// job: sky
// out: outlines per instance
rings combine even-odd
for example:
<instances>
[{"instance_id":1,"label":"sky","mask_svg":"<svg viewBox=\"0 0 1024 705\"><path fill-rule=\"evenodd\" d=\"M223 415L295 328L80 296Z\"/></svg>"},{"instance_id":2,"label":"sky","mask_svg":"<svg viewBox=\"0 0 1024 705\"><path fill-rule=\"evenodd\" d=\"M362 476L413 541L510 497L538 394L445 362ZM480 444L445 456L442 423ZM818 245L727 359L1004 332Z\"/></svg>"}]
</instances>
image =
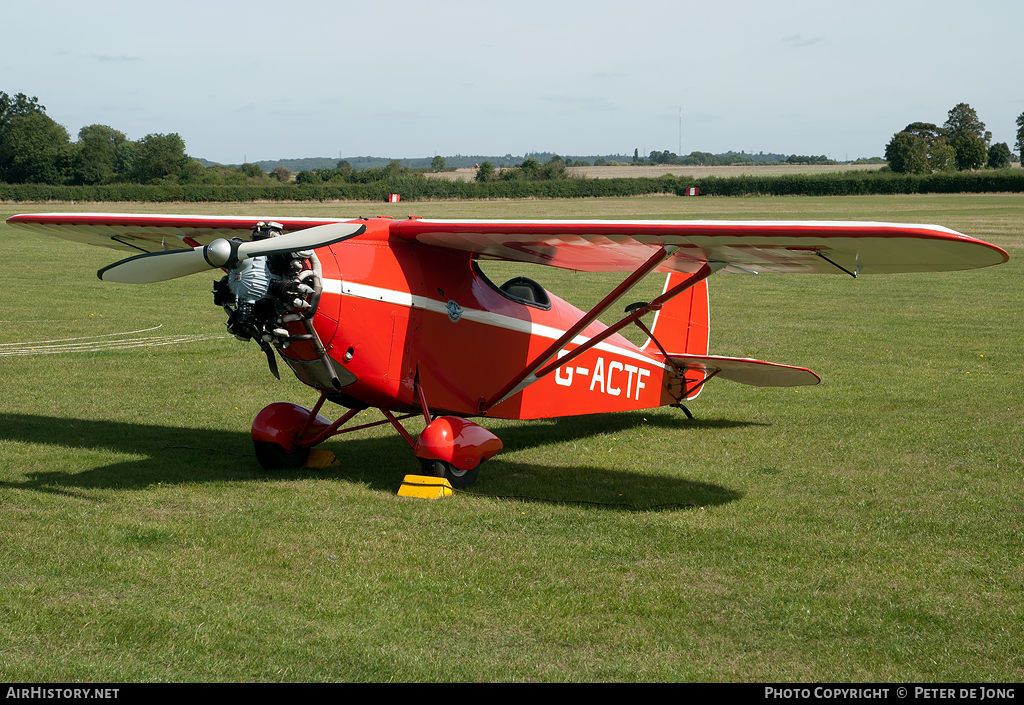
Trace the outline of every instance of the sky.
<instances>
[{"instance_id":1,"label":"sky","mask_svg":"<svg viewBox=\"0 0 1024 705\"><path fill-rule=\"evenodd\" d=\"M74 139L84 125L105 124L135 140L152 133L179 133L190 155L222 163L309 157L372 156L393 158L555 152L570 155L744 151L828 156L839 161L881 155L890 138L911 122L944 123L952 106L968 102L998 142L1015 145L1017 116L1024 112L1024 91L1018 82L1024 54L1024 1L862 0L672 2L667 0L500 0L389 0L385 3L311 0L97 1L0 0L5 43L0 62L0 91L33 95Z\"/></svg>"}]
</instances>

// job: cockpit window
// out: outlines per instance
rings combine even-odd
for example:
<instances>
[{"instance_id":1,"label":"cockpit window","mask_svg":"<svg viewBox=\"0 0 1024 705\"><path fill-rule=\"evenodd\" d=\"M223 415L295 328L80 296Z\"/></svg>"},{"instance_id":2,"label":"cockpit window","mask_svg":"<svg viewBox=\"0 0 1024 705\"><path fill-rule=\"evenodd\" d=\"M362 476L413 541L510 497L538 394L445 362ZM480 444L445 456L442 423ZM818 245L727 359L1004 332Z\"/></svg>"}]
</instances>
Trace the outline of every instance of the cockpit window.
<instances>
[{"instance_id":1,"label":"cockpit window","mask_svg":"<svg viewBox=\"0 0 1024 705\"><path fill-rule=\"evenodd\" d=\"M506 282L498 288L508 297L520 302L538 306L547 309L551 306L547 293L539 283L529 278L520 276Z\"/></svg>"},{"instance_id":2,"label":"cockpit window","mask_svg":"<svg viewBox=\"0 0 1024 705\"><path fill-rule=\"evenodd\" d=\"M547 293L539 283L529 278L520 276L509 280L499 287L494 284L479 268L474 261L474 269L477 275L491 287L508 299L517 303L535 307L542 310L551 310L551 302Z\"/></svg>"}]
</instances>

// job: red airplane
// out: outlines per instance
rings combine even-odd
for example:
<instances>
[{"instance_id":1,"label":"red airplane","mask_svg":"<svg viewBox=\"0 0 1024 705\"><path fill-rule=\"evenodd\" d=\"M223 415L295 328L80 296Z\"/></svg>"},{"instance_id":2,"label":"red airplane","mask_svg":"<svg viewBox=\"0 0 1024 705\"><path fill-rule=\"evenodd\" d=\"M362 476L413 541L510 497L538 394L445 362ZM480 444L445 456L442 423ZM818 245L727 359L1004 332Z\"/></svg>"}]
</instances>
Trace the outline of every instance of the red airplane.
<instances>
[{"instance_id":1,"label":"red airplane","mask_svg":"<svg viewBox=\"0 0 1024 705\"><path fill-rule=\"evenodd\" d=\"M422 462L424 473L444 478L459 489L475 481L481 462L501 451L501 440L469 418L533 419L678 405L697 396L707 381L715 377L758 386L812 385L820 380L811 370L757 360L708 355L708 277L717 271L845 274L946 271L990 266L1008 261L1008 253L993 245L938 226L862 222L596 221L512 221L285 218L57 213L12 216L12 225L74 241L140 253L99 270L101 280L129 283L155 282L220 268L227 273L214 287L214 301L225 308L230 333L259 343L276 375L278 355L300 380L320 392L313 409L278 401L260 410L251 427L258 461L268 469L303 465L313 447L335 435L390 422ZM581 311L523 276L497 286L477 267L477 260L501 260L543 264L583 272L628 272L628 276L589 312ZM620 321L608 327L596 320L652 271L668 274L662 294L651 301L629 305ZM368 406L378 408L386 420L349 427L345 425ZM639 348L617 333L627 325L638 325L649 339ZM334 423L319 413L327 400L348 409ZM427 427L414 439L401 422L422 415ZM641 317L655 313L649 328Z\"/></svg>"}]
</instances>

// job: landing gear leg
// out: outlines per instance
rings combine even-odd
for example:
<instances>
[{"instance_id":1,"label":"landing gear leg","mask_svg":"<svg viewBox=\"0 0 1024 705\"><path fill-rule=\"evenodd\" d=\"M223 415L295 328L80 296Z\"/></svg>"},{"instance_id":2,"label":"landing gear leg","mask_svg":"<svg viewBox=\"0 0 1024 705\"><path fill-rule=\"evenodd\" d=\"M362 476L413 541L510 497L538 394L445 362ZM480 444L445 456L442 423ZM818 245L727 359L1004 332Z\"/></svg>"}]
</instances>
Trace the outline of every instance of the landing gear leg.
<instances>
[{"instance_id":1,"label":"landing gear leg","mask_svg":"<svg viewBox=\"0 0 1024 705\"><path fill-rule=\"evenodd\" d=\"M677 403L670 406L672 406L681 409L690 420L694 420L694 416L689 410L686 406L681 403Z\"/></svg>"}]
</instances>

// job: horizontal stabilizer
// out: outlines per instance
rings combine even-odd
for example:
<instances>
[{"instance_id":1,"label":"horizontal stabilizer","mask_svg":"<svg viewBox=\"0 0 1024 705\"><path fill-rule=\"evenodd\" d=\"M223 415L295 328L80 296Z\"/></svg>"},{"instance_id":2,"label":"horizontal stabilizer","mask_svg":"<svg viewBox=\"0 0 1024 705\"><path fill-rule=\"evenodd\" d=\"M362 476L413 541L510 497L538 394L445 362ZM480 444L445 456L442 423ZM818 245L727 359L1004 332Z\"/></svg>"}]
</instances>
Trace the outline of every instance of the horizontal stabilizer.
<instances>
[{"instance_id":1,"label":"horizontal stabilizer","mask_svg":"<svg viewBox=\"0 0 1024 705\"><path fill-rule=\"evenodd\" d=\"M668 359L677 366L702 371L707 375L752 386L771 387L803 386L819 384L821 378L809 369L767 362L750 358L739 358L720 356L702 356L669 354Z\"/></svg>"}]
</instances>

